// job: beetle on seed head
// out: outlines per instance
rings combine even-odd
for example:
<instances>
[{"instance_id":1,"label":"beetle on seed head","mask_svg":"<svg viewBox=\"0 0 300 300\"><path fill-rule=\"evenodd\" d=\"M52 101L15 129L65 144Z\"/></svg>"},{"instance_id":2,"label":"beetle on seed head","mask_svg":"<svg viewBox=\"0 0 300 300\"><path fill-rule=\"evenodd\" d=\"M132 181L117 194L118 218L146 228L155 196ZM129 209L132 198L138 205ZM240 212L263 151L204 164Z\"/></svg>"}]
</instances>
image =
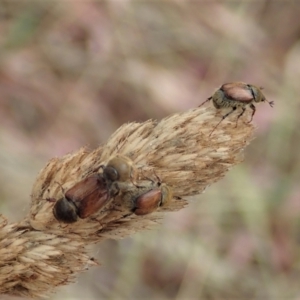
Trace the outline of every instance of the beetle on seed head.
<instances>
[{"instance_id":1,"label":"beetle on seed head","mask_svg":"<svg viewBox=\"0 0 300 300\"><path fill-rule=\"evenodd\" d=\"M127 181L131 180L133 182L135 175L132 160L125 156L121 155L116 155L109 160L106 165L99 166L103 169L103 173L94 174L80 181L64 193L64 196L57 201L53 198L49 198L48 201L55 202L53 209L53 214L57 220L66 223L73 223L77 221L78 217L82 219L87 218L101 209L122 190L126 190L128 185Z\"/></svg>"},{"instance_id":2,"label":"beetle on seed head","mask_svg":"<svg viewBox=\"0 0 300 300\"><path fill-rule=\"evenodd\" d=\"M110 192L105 181L102 176L98 175L93 175L86 178L75 184L75 185L65 192L63 197L56 201L57 200L53 198L49 198L48 201L55 202L53 209L53 214L57 220L66 223L73 223L77 221L78 217L82 219L86 218L93 214L106 205L110 198L111 197Z\"/></svg>"},{"instance_id":3,"label":"beetle on seed head","mask_svg":"<svg viewBox=\"0 0 300 300\"><path fill-rule=\"evenodd\" d=\"M272 101L268 101L265 97L262 92L262 87L260 87L242 82L224 83L214 94L201 104L200 103L199 107L208 101L212 100L214 105L216 109L229 108L233 108L228 113L223 116L219 123L215 126L210 134L211 135L221 122L231 114L239 107L243 110L238 116L236 122L236 127L240 117L243 115L246 109L246 106L249 106L252 110L252 114L249 123L251 122L256 111L256 109L253 103L266 102L273 108L274 102Z\"/></svg>"},{"instance_id":4,"label":"beetle on seed head","mask_svg":"<svg viewBox=\"0 0 300 300\"><path fill-rule=\"evenodd\" d=\"M128 189L123 196L123 202L129 209L132 212L136 215L146 215L151 213L155 211L160 207L164 206L171 201L173 197L173 193L171 187L161 181L160 177L153 171L155 176L155 179L147 177L144 179L148 179L148 183L140 186L135 185L135 189Z\"/></svg>"},{"instance_id":5,"label":"beetle on seed head","mask_svg":"<svg viewBox=\"0 0 300 300\"><path fill-rule=\"evenodd\" d=\"M150 190L141 194L132 197L133 199L134 206L132 210L136 215L145 215L153 212L159 208L159 207L163 206L167 203L172 199L172 191L170 187L165 184L162 184L158 187Z\"/></svg>"}]
</instances>

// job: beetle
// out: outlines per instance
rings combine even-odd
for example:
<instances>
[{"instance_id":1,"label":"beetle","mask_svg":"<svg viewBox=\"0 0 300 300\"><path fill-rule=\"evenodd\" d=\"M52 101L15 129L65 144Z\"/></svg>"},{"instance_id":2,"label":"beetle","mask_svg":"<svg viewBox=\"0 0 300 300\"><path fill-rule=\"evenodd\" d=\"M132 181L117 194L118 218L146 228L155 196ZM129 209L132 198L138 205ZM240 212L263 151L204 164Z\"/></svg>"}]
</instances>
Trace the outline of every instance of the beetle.
<instances>
[{"instance_id":1,"label":"beetle","mask_svg":"<svg viewBox=\"0 0 300 300\"><path fill-rule=\"evenodd\" d=\"M78 217L83 219L88 217L96 212L105 205L108 201L110 197L109 190L103 177L98 175L93 175L86 178L77 183L65 193L63 197L56 202L53 208L53 213L56 219L65 223L73 223L77 221Z\"/></svg>"},{"instance_id":2,"label":"beetle","mask_svg":"<svg viewBox=\"0 0 300 300\"><path fill-rule=\"evenodd\" d=\"M169 188L166 184L162 184L158 187L152 189L146 192L139 195L133 200L134 206L132 210L136 215L145 215L153 212L158 208L165 205L167 203L172 199L172 192L170 186Z\"/></svg>"},{"instance_id":3,"label":"beetle","mask_svg":"<svg viewBox=\"0 0 300 300\"><path fill-rule=\"evenodd\" d=\"M228 108L232 108L228 113L223 116L216 126L215 126L210 134L211 135L221 122L231 114L238 108L240 107L242 110L238 116L236 122L236 127L240 117L244 114L247 106L249 106L252 110L252 114L249 123L251 122L256 111L256 108L253 103L266 102L273 108L274 102L272 101L268 101L262 92L262 87L258 87L254 85L241 82L232 82L223 84L220 88L215 91L215 93L201 104L198 106L200 107L207 102L212 100L213 104L216 109Z\"/></svg>"},{"instance_id":4,"label":"beetle","mask_svg":"<svg viewBox=\"0 0 300 300\"><path fill-rule=\"evenodd\" d=\"M53 213L56 219L65 223L73 223L77 221L78 217L84 219L95 213L102 208L113 198L119 193L120 189L125 189L127 185L125 182L130 179L133 180L134 176L133 163L127 156L117 155L110 159L106 165L102 165L99 167L103 168L103 173L94 174L80 181L67 191L62 198L57 201L53 198L47 199L50 201L56 202L53 208Z\"/></svg>"}]
</instances>

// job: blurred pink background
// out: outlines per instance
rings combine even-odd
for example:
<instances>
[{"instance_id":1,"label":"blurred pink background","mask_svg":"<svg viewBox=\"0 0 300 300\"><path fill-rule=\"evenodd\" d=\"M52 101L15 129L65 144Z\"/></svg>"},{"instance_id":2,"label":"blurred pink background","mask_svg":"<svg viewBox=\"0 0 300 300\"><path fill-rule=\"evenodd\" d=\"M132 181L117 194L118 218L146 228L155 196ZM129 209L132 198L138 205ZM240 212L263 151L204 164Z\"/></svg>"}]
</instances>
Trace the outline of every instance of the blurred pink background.
<instances>
[{"instance_id":1,"label":"blurred pink background","mask_svg":"<svg viewBox=\"0 0 300 300\"><path fill-rule=\"evenodd\" d=\"M156 230L141 233L121 241L106 241L90 250L102 265L80 276L77 283L58 289L51 299L265 299L300 299L299 281L300 277L299 251L300 233L299 145L300 75L300 4L296 1L138 1L90 1L86 0L60 1L17 1L5 0L0 5L0 156L1 212L13 222L21 219L28 213L31 187L40 169L54 156L61 156L84 145L93 148L104 143L119 126L126 122L160 119L172 113L187 110L200 104L225 82L242 81L264 87L264 93L270 101L276 101L273 110L266 104L259 105L253 122L258 126L256 138L246 150L245 162L232 170L223 180L207 189L206 193L193 198L189 208L166 216L164 223Z\"/></svg>"}]
</instances>

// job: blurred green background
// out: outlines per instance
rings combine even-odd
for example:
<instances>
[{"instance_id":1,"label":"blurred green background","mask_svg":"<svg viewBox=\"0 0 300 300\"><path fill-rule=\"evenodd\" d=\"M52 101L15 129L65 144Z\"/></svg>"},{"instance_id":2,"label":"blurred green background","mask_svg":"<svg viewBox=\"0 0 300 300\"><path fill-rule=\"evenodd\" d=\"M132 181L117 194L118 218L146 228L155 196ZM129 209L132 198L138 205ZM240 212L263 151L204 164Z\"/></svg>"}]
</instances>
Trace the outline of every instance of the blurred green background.
<instances>
[{"instance_id":1,"label":"blurred green background","mask_svg":"<svg viewBox=\"0 0 300 300\"><path fill-rule=\"evenodd\" d=\"M245 162L231 170L223 180L208 188L205 194L195 197L187 209L167 215L162 226L155 230L141 233L121 241L107 241L92 248L92 253L103 265L99 268L95 268L80 276L76 283L59 289L52 299L212 299L300 299L300 186L299 182L300 108L300 1L236 1L133 1L127 0L109 1L66 0L60 1L2 0L0 7L0 152L1 212L12 221L18 221L28 212L31 187L39 171L51 157L63 155L84 145L94 148L103 143L124 122L160 119L170 114L195 107L211 95L214 90L223 83L238 80L264 87L264 93L270 101L276 101L273 110L266 104L261 104L253 120L258 127L256 138L246 150Z\"/></svg>"}]
</instances>

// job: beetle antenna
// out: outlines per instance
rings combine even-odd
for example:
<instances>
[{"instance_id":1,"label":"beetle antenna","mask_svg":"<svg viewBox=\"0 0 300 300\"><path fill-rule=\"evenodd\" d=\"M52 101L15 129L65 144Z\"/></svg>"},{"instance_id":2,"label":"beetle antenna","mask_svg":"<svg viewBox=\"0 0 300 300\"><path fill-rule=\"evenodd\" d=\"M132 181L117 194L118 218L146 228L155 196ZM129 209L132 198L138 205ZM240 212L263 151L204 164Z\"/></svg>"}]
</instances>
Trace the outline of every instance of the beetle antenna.
<instances>
[{"instance_id":1,"label":"beetle antenna","mask_svg":"<svg viewBox=\"0 0 300 300\"><path fill-rule=\"evenodd\" d=\"M274 106L274 101L268 101L266 98L266 102L272 107Z\"/></svg>"},{"instance_id":2,"label":"beetle antenna","mask_svg":"<svg viewBox=\"0 0 300 300\"><path fill-rule=\"evenodd\" d=\"M266 98L265 100L272 108L274 105L274 101L268 101ZM263 88L265 87L260 87L261 90L265 89Z\"/></svg>"}]
</instances>

